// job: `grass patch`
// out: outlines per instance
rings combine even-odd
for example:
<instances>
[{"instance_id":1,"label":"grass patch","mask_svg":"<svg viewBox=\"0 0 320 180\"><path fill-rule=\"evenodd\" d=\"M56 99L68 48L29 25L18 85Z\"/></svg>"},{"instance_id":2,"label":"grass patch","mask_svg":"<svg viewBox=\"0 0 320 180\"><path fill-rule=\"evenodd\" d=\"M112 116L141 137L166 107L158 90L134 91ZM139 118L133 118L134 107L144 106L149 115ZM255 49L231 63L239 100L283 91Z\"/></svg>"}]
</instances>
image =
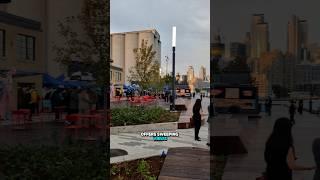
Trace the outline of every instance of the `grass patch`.
<instances>
[{"instance_id":1,"label":"grass patch","mask_svg":"<svg viewBox=\"0 0 320 180\"><path fill-rule=\"evenodd\" d=\"M134 125L145 124L155 123L170 122L177 122L179 118L180 114L178 113L171 113L163 108L161 107L149 107L142 106L138 107L131 107L113 108L111 111L111 125L114 126Z\"/></svg>"}]
</instances>

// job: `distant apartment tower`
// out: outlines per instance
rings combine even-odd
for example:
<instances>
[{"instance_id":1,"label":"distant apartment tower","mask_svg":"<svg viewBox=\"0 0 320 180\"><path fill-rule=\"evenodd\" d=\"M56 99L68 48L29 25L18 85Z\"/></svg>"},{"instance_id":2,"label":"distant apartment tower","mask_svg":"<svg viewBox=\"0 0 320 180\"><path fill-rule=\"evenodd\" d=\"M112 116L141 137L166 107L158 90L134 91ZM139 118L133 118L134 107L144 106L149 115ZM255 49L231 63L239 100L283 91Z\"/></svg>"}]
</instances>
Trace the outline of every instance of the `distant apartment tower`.
<instances>
[{"instance_id":1,"label":"distant apartment tower","mask_svg":"<svg viewBox=\"0 0 320 180\"><path fill-rule=\"evenodd\" d=\"M230 57L234 58L238 57L243 58L247 56L246 53L246 45L243 43L236 42L232 42L230 45Z\"/></svg>"},{"instance_id":2,"label":"distant apartment tower","mask_svg":"<svg viewBox=\"0 0 320 180\"><path fill-rule=\"evenodd\" d=\"M147 41L148 46L153 45L153 49L156 53L154 60L161 64L161 45L160 36L158 32L154 29L149 30L135 31L130 32L116 33L112 33L110 40L111 40L110 47L111 58L113 62L112 66L115 68L122 69L121 77L123 77L119 82L125 83L129 83L128 76L130 76L130 69L135 65L136 61L136 57L134 51L134 49L141 47L142 40Z\"/></svg>"},{"instance_id":3,"label":"distant apartment tower","mask_svg":"<svg viewBox=\"0 0 320 180\"><path fill-rule=\"evenodd\" d=\"M200 67L199 75L199 79L202 80L206 80L206 68L203 66Z\"/></svg>"},{"instance_id":4,"label":"distant apartment tower","mask_svg":"<svg viewBox=\"0 0 320 180\"><path fill-rule=\"evenodd\" d=\"M268 22L267 24L264 20L264 14L254 14L252 18L251 31L250 35L252 36L250 37L251 43L251 48L250 46L251 52L251 57L254 58L259 58L263 52L268 52L270 48L269 37Z\"/></svg>"},{"instance_id":5,"label":"distant apartment tower","mask_svg":"<svg viewBox=\"0 0 320 180\"><path fill-rule=\"evenodd\" d=\"M246 32L245 39L244 38L244 43L246 47L246 56L249 57L251 53L251 37L249 36L251 36L250 32Z\"/></svg>"},{"instance_id":6,"label":"distant apartment tower","mask_svg":"<svg viewBox=\"0 0 320 180\"><path fill-rule=\"evenodd\" d=\"M301 57L302 53L301 54L302 48L307 47L308 43L308 25L306 20L300 20L296 15L292 15L292 16L289 22L288 21L287 36L287 51L295 57L297 61L297 63L302 62L300 61L304 58Z\"/></svg>"},{"instance_id":7,"label":"distant apartment tower","mask_svg":"<svg viewBox=\"0 0 320 180\"><path fill-rule=\"evenodd\" d=\"M189 66L187 72L187 81L193 81L194 79L194 71L193 66Z\"/></svg>"}]
</instances>

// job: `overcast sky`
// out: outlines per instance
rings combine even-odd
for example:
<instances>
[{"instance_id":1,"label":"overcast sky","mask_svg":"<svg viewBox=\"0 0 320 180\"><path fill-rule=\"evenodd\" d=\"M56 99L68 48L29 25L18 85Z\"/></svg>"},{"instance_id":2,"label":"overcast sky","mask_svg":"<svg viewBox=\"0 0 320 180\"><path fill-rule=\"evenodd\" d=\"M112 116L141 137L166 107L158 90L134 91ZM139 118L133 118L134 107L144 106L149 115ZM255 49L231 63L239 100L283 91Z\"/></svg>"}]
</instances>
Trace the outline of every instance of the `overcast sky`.
<instances>
[{"instance_id":1,"label":"overcast sky","mask_svg":"<svg viewBox=\"0 0 320 180\"><path fill-rule=\"evenodd\" d=\"M111 0L111 33L118 32L125 32L155 28L159 33L162 44L161 55L163 72L165 72L165 56L169 57L168 73L172 71L172 49L171 45L172 33L172 26L177 26L176 65L176 72L182 74L186 74L187 68L190 64L194 67L197 76L201 65L207 67L207 72L209 72L210 26L210 0Z\"/></svg>"},{"instance_id":2,"label":"overcast sky","mask_svg":"<svg viewBox=\"0 0 320 180\"><path fill-rule=\"evenodd\" d=\"M211 9L213 16L213 25L215 32L219 28L225 37L226 41L242 41L246 32L250 31L251 15L255 13L264 13L266 22L268 22L269 26L271 49L278 48L286 51L287 31L287 24L291 15L295 14L303 19L307 20L309 25L309 43L319 42L320 38L320 1L318 0L214 0Z\"/></svg>"}]
</instances>

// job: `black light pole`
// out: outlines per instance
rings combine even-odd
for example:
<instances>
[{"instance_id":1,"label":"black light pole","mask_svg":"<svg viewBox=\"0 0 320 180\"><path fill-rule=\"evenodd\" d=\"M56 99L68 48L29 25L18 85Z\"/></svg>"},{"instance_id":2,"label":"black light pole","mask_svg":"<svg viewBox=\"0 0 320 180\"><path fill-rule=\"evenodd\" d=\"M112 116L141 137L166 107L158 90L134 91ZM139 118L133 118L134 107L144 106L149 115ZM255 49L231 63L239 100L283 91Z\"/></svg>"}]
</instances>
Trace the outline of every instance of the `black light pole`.
<instances>
[{"instance_id":1,"label":"black light pole","mask_svg":"<svg viewBox=\"0 0 320 180\"><path fill-rule=\"evenodd\" d=\"M175 55L176 39L176 28L174 25L172 33L172 51L173 49L172 58L173 63L172 66L172 104L171 111L175 111L175 99L176 95L175 84Z\"/></svg>"}]
</instances>

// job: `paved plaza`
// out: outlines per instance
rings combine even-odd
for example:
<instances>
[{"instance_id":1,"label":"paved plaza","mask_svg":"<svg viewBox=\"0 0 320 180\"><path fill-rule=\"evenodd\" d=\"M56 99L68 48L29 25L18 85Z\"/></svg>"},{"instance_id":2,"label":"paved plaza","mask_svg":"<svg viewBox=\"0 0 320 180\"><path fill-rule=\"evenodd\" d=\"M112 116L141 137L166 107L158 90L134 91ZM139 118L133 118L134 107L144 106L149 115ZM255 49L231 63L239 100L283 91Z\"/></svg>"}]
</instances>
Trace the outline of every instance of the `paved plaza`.
<instances>
[{"instance_id":1,"label":"paved plaza","mask_svg":"<svg viewBox=\"0 0 320 180\"><path fill-rule=\"evenodd\" d=\"M199 135L202 141L194 141L194 128L190 129L178 129L177 132L179 132L179 137L170 137L168 141L164 141L160 142L158 141L154 141L149 137L141 137L139 133L123 133L116 135L110 135L110 149L122 149L128 152L128 155L123 156L113 157L109 161L113 163L131 160L143 158L152 156L161 155L163 151L166 152L169 148L178 147L196 147L200 148L209 149L210 148L206 145L208 138L208 125L205 120L205 124L201 127ZM187 111L181 113L181 117L192 117L192 108L197 97L192 99L188 99L178 98L176 104L185 104L187 107ZM209 106L209 98L204 98L202 103L204 118L206 119L208 114L207 109L208 104ZM164 106L169 106L167 105L162 102L160 103Z\"/></svg>"},{"instance_id":2,"label":"paved plaza","mask_svg":"<svg viewBox=\"0 0 320 180\"><path fill-rule=\"evenodd\" d=\"M247 115L235 115L225 116L224 121L223 118L214 123L224 123L233 122L233 127L236 123L240 128L241 135L248 150L248 154L242 155L233 155L229 156L224 175L222 180L243 180L254 179L259 176L265 169L264 154L265 143L272 131L275 120L280 117L288 117L288 108L282 105L278 105L272 108L272 116L266 116L265 113L261 113L262 118L257 120L248 120ZM294 142L298 159L297 164L309 166L315 165L312 152L312 142L315 138L320 137L320 117L304 111L303 115L296 114L296 123L293 129ZM294 172L294 180L308 180L312 179L314 171L304 171L300 172ZM218 126L213 129L218 131Z\"/></svg>"}]
</instances>

